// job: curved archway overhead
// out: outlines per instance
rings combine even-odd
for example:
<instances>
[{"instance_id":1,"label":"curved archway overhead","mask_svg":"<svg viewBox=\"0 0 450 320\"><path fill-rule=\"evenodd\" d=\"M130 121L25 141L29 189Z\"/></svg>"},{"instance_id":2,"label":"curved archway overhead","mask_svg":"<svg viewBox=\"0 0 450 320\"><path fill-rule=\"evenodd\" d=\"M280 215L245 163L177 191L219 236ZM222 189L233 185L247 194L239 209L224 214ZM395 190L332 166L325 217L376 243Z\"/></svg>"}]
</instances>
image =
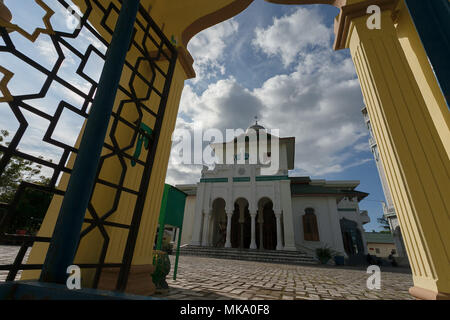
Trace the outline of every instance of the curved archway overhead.
<instances>
[{"instance_id":1,"label":"curved archway overhead","mask_svg":"<svg viewBox=\"0 0 450 320\"><path fill-rule=\"evenodd\" d=\"M298 5L313 4L326 4L334 6L338 8L339 8L345 5L348 0L264 0L271 3L280 4Z\"/></svg>"},{"instance_id":2,"label":"curved archway overhead","mask_svg":"<svg viewBox=\"0 0 450 320\"><path fill-rule=\"evenodd\" d=\"M199 18L190 24L187 28L183 30L181 34L181 38L182 44L186 47L191 38L200 32L214 25L229 19L233 17L241 12L247 8L254 0L236 0L227 2L231 2L218 10L212 12Z\"/></svg>"},{"instance_id":3,"label":"curved archway overhead","mask_svg":"<svg viewBox=\"0 0 450 320\"><path fill-rule=\"evenodd\" d=\"M195 78L195 72L192 67L193 63L193 58L187 50L187 46L192 37L202 31L219 23L227 20L235 16L246 9L254 0L192 0L188 1L182 0L172 0L168 5L166 1L158 0L143 0L143 5L148 8L148 12L161 28L169 39L176 43L179 52L180 62L184 69L188 78ZM320 4L331 5L340 9L345 6L357 3L364 0L264 0L267 2L275 4L292 5L303 5Z\"/></svg>"},{"instance_id":4,"label":"curved archway overhead","mask_svg":"<svg viewBox=\"0 0 450 320\"><path fill-rule=\"evenodd\" d=\"M191 38L200 32L208 28L233 17L246 9L254 0L237 0L233 1L229 1L229 3L223 7L206 15L200 17L189 25L186 29L181 32L182 44L186 47ZM276 4L293 5L322 4L331 5L340 8L346 4L350 0L264 0L267 2Z\"/></svg>"}]
</instances>

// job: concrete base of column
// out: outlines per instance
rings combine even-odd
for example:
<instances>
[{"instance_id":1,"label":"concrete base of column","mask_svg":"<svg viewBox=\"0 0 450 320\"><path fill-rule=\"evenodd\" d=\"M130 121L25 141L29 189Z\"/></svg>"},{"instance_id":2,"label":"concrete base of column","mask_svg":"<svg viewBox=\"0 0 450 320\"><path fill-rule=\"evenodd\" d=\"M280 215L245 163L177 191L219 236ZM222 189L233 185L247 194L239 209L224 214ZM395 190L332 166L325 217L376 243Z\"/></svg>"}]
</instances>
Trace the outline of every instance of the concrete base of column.
<instances>
[{"instance_id":1,"label":"concrete base of column","mask_svg":"<svg viewBox=\"0 0 450 320\"><path fill-rule=\"evenodd\" d=\"M297 248L294 246L284 246L283 250L288 251L297 251Z\"/></svg>"},{"instance_id":2,"label":"concrete base of column","mask_svg":"<svg viewBox=\"0 0 450 320\"><path fill-rule=\"evenodd\" d=\"M450 293L437 292L415 286L409 289L409 293L414 297L419 300L450 300Z\"/></svg>"},{"instance_id":3,"label":"concrete base of column","mask_svg":"<svg viewBox=\"0 0 450 320\"><path fill-rule=\"evenodd\" d=\"M257 249L257 247L256 243L251 243L250 245L250 249Z\"/></svg>"},{"instance_id":4,"label":"concrete base of column","mask_svg":"<svg viewBox=\"0 0 450 320\"><path fill-rule=\"evenodd\" d=\"M225 246L223 247L227 248L231 248L231 242L229 243L225 243Z\"/></svg>"},{"instance_id":5,"label":"concrete base of column","mask_svg":"<svg viewBox=\"0 0 450 320\"><path fill-rule=\"evenodd\" d=\"M125 292L131 294L147 296L155 294L156 288L152 280L152 274L156 268L152 265L139 265L137 266L131 266L130 272L128 277L127 286ZM101 274L98 285L98 289L103 290L108 290L112 291L116 290L116 286L117 280L119 273L119 268L103 268Z\"/></svg>"}]
</instances>

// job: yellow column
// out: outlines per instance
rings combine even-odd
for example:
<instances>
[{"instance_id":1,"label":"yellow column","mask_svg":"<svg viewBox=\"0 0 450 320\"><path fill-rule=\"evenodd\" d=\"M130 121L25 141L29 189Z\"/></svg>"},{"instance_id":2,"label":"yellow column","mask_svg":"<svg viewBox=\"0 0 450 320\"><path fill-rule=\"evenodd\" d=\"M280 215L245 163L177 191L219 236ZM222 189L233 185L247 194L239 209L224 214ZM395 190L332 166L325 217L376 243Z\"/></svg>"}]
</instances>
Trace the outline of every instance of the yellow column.
<instances>
[{"instance_id":1,"label":"yellow column","mask_svg":"<svg viewBox=\"0 0 450 320\"><path fill-rule=\"evenodd\" d=\"M171 146L171 135L175 126L184 80L194 73L185 50L179 46L179 56L174 73L165 112L143 212L126 291L137 294L151 294L155 288L151 282L152 262L152 251ZM95 263L99 260L104 240L99 230L95 229L81 239L74 264ZM121 263L128 236L128 230L105 226L109 239L109 243L105 259L105 263ZM91 203L98 215L102 215L113 209L113 201L117 190L106 185L97 183L93 192ZM106 221L130 225L137 196L123 191L114 212ZM39 236L51 237L63 197L55 194L39 232ZM109 183L118 183L124 169L117 156L105 159L99 177ZM124 187L138 191L144 168L139 165L131 168L130 159L125 159L126 171ZM99 289L115 289L119 268L105 268L102 272L99 284ZM131 142L134 131L119 122L114 137L120 148L124 148ZM35 243L27 263L43 263L48 247L48 243ZM131 103L124 106L121 116L132 124L140 116ZM95 273L95 269L84 269L82 273L82 287L91 287ZM95 7L90 21L106 38L107 36L100 24L101 15ZM146 84L135 79L133 85L138 97L145 96L148 88ZM121 85L128 89L132 70L125 66L121 78ZM136 48L132 47L127 56L127 60L132 66L141 55ZM146 106L156 112L156 108L159 104L159 99L155 94L145 102ZM153 128L156 119L147 112L143 112L142 122ZM23 272L21 279L38 279L40 270ZM165 80L157 71L154 85L161 93ZM120 102L128 99L122 92L118 91L113 111L117 112ZM65 191L70 176L64 173L57 188ZM150 78L153 73L148 64L142 63L139 71ZM164 71L168 66L168 61L162 60L156 62ZM71 154L68 163L69 169L73 166L75 155ZM143 149L139 159L145 161L148 151ZM116 24L113 17L108 22L111 28ZM112 146L111 136L107 135L106 142ZM109 149L103 148L102 155L111 153ZM135 146L125 152L132 156ZM142 35L140 31L135 35L138 42ZM93 218L88 210L85 218ZM83 229L90 227L90 223L84 223ZM109 125L108 134L113 122L111 118ZM78 146L82 131L75 146ZM82 10L86 10L78 1Z\"/></svg>"},{"instance_id":2,"label":"yellow column","mask_svg":"<svg viewBox=\"0 0 450 320\"><path fill-rule=\"evenodd\" d=\"M350 49L380 152L380 157L383 164L404 238L413 274L414 287L409 290L413 296L423 299L439 299L450 298L450 199L449 195L450 185L450 161L441 137L430 114L427 104L423 97L399 40L392 18L392 11L387 9L381 13L381 29L369 30L366 24L368 18L362 10L358 16L353 11L344 45Z\"/></svg>"}]
</instances>

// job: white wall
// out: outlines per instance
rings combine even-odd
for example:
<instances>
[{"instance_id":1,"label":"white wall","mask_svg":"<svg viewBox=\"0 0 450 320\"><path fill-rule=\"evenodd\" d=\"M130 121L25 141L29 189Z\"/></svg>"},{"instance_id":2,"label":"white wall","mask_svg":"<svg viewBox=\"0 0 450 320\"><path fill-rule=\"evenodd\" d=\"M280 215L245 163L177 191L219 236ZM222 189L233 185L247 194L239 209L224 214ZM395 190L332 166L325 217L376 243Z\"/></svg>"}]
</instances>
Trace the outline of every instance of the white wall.
<instances>
[{"instance_id":1,"label":"white wall","mask_svg":"<svg viewBox=\"0 0 450 320\"><path fill-rule=\"evenodd\" d=\"M195 195L186 197L185 209L184 213L183 226L181 241L181 245L190 244L192 237L194 224L195 212L195 207L196 197Z\"/></svg>"},{"instance_id":2,"label":"white wall","mask_svg":"<svg viewBox=\"0 0 450 320\"><path fill-rule=\"evenodd\" d=\"M336 201L334 197L292 197L292 210L295 239L295 244L301 247L303 246L312 249L325 246L326 245L336 251L344 253L344 250L339 222L339 217L337 210ZM303 217L306 208L313 208L316 216L319 234L319 241L308 241L304 240L303 223Z\"/></svg>"}]
</instances>

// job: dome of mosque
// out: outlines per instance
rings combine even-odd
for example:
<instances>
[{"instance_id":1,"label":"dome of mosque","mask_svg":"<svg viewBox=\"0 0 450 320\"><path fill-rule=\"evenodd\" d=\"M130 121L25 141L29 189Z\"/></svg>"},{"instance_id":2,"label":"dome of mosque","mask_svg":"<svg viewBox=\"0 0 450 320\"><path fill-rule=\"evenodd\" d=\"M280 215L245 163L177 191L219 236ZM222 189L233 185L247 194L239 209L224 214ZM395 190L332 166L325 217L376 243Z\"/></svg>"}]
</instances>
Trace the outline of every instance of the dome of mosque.
<instances>
[{"instance_id":1,"label":"dome of mosque","mask_svg":"<svg viewBox=\"0 0 450 320\"><path fill-rule=\"evenodd\" d=\"M256 131L257 132L259 132L259 130L267 130L264 127L258 124L258 121L256 121L255 124L249 127L248 128L246 132L248 133L250 129L252 129Z\"/></svg>"}]
</instances>

